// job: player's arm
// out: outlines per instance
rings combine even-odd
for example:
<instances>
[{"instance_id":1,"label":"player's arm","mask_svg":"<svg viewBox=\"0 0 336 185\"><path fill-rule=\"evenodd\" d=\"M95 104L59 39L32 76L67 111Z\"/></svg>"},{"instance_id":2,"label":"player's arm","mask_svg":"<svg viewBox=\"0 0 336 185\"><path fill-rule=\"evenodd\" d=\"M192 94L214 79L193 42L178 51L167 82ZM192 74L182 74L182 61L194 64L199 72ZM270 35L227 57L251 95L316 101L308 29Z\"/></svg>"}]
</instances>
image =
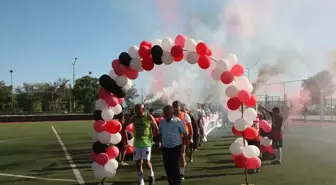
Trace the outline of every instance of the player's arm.
<instances>
[{"instance_id":1,"label":"player's arm","mask_svg":"<svg viewBox=\"0 0 336 185\"><path fill-rule=\"evenodd\" d=\"M159 148L161 148L162 138L162 124L160 124L158 129L157 136L157 141L156 142L158 143L156 143Z\"/></svg>"},{"instance_id":2,"label":"player's arm","mask_svg":"<svg viewBox=\"0 0 336 185\"><path fill-rule=\"evenodd\" d=\"M132 123L134 122L135 116L136 115L130 114L132 115L128 115L126 120L125 121L125 127L126 127Z\"/></svg>"},{"instance_id":3,"label":"player's arm","mask_svg":"<svg viewBox=\"0 0 336 185\"><path fill-rule=\"evenodd\" d=\"M187 114L185 114L185 118L187 123L186 125L187 125L189 131L190 137L189 139L192 140L193 138L193 128L190 116Z\"/></svg>"},{"instance_id":4,"label":"player's arm","mask_svg":"<svg viewBox=\"0 0 336 185\"><path fill-rule=\"evenodd\" d=\"M152 115L149 114L147 115L149 120L150 120L152 128L156 131L158 131L158 127L155 119Z\"/></svg>"},{"instance_id":5,"label":"player's arm","mask_svg":"<svg viewBox=\"0 0 336 185\"><path fill-rule=\"evenodd\" d=\"M272 116L272 111L269 110L259 104L258 103L259 107L260 108Z\"/></svg>"}]
</instances>

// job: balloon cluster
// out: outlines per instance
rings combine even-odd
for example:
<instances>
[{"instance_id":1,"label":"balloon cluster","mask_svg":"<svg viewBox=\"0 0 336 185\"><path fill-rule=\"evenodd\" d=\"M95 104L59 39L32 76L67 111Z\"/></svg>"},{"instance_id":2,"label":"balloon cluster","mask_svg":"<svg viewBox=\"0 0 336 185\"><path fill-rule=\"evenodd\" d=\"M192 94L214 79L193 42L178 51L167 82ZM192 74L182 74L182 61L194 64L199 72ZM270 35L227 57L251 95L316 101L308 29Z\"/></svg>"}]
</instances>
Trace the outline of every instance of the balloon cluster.
<instances>
[{"instance_id":1,"label":"balloon cluster","mask_svg":"<svg viewBox=\"0 0 336 185\"><path fill-rule=\"evenodd\" d=\"M169 65L174 62L179 62L184 59L190 64L198 64L201 69L208 69L213 61L217 62L216 68L212 71L212 75L215 80L220 80L227 85L226 93L229 98L228 107L233 111L237 111L242 103L250 108L256 104L256 98L251 94L253 87L246 77L243 76L245 71L244 66L237 64L237 58L235 54L230 54L224 59L217 61L211 57L212 51L205 42L201 41L196 42L193 38L188 38L184 35L177 35L174 40L170 38L166 38L162 40L156 40L152 43L148 41L142 41L139 46L131 46L127 52L122 52L117 59L112 61L112 68L109 73L101 76L99 82L102 88L99 89L99 95L100 99L96 102L95 120L96 140L93 148L94 152L93 156L94 162L93 166L94 172L97 177L111 177L113 172L117 169L117 163L114 159L118 154L117 148L113 146L109 147L108 144L117 144L121 139L119 132L121 128L121 124L112 118L121 113L122 109L121 104L128 90L132 88L132 80L136 80L142 70L151 71L155 65L160 65L164 64ZM244 118L234 120L236 129L240 131L247 129L250 119L255 118L253 109L247 109L244 113ZM132 152L132 148L127 148L128 153ZM133 128L127 128L130 132ZM99 159L104 157L104 160ZM232 114L239 114L235 112Z\"/></svg>"},{"instance_id":2,"label":"balloon cluster","mask_svg":"<svg viewBox=\"0 0 336 185\"><path fill-rule=\"evenodd\" d=\"M231 144L230 148L230 152L232 153L234 162L236 167L240 168L251 169L255 169L260 168L261 164L261 160L259 159L260 151L258 147L251 145L247 145L246 139L252 140L258 138L258 133L257 129L252 126L257 117L257 113L253 107L257 106L256 105L256 97L252 94L253 87L249 80L244 76L245 70L244 66L237 63L237 57L231 53L227 58L219 60L216 67L212 72L212 76L214 80L220 80L227 85L225 92L227 97L229 98L227 102L227 108L229 109L228 116L229 121L234 123L232 130L233 134L237 136L243 136L236 139L234 143Z\"/></svg>"},{"instance_id":3,"label":"balloon cluster","mask_svg":"<svg viewBox=\"0 0 336 185\"><path fill-rule=\"evenodd\" d=\"M270 154L274 154L274 151L272 147L272 140L267 136L265 137L260 137L260 150L262 154L266 153L266 152ZM259 122L259 126L266 135L271 133L272 128L270 124L265 120L258 120Z\"/></svg>"}]
</instances>

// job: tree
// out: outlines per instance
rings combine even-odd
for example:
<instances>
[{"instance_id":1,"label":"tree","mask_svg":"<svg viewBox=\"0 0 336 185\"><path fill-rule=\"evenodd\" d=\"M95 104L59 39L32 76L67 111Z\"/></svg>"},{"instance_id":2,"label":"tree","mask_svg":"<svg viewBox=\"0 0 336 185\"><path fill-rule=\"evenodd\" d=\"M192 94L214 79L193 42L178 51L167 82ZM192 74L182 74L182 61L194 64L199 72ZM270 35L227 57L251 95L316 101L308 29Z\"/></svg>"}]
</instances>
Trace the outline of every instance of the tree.
<instances>
[{"instance_id":1,"label":"tree","mask_svg":"<svg viewBox=\"0 0 336 185\"><path fill-rule=\"evenodd\" d=\"M74 98L75 102L80 106L83 106L84 110L85 113L89 113L93 111L95 101L99 98L98 95L98 90L100 86L98 82L99 80L98 78L94 78L90 76L84 76L76 80L74 87L72 91Z\"/></svg>"},{"instance_id":2,"label":"tree","mask_svg":"<svg viewBox=\"0 0 336 185\"><path fill-rule=\"evenodd\" d=\"M135 100L135 99L139 97L138 91L135 87L135 84L134 84L131 89L128 90L124 98L125 100L125 104L126 102L127 107L132 107L136 104L134 102Z\"/></svg>"},{"instance_id":3,"label":"tree","mask_svg":"<svg viewBox=\"0 0 336 185\"><path fill-rule=\"evenodd\" d=\"M10 86L6 86L5 82L4 81L0 81L0 100L1 104L0 109L1 112L9 112L13 111L12 102L12 87Z\"/></svg>"},{"instance_id":4,"label":"tree","mask_svg":"<svg viewBox=\"0 0 336 185\"><path fill-rule=\"evenodd\" d=\"M333 92L333 90L335 86L333 82L333 77L331 73L327 70L323 70L314 75L315 76L310 77L302 82L301 86L303 87L303 91L305 91L309 92L311 99L310 103L312 104L312 105L321 103L321 93L323 89L323 100L324 100L326 96L330 96Z\"/></svg>"},{"instance_id":5,"label":"tree","mask_svg":"<svg viewBox=\"0 0 336 185\"><path fill-rule=\"evenodd\" d=\"M158 99L148 103L144 103L146 104L146 108L151 109L151 108L156 109L161 109L166 105L168 104L168 101L161 98ZM156 95L155 93L151 93L147 95L146 98L148 100L149 100L153 99Z\"/></svg>"}]
</instances>

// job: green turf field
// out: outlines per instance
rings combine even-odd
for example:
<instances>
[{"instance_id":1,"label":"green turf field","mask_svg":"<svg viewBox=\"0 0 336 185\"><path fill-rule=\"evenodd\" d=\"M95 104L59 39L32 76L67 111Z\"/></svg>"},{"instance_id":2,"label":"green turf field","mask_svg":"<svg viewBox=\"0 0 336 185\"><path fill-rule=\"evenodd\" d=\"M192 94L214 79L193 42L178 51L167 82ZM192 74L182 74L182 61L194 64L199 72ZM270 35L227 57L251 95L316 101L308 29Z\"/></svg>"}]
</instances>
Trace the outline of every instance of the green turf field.
<instances>
[{"instance_id":1,"label":"green turf field","mask_svg":"<svg viewBox=\"0 0 336 185\"><path fill-rule=\"evenodd\" d=\"M68 185L77 184L77 180L51 127L53 125L64 143L86 184L97 184L97 180L93 178L90 159L92 126L92 122L64 122L60 123L36 123L14 124L0 124L0 185ZM336 163L335 154L336 134L336 126L329 126L323 129L317 126L299 125L286 132L283 162L280 166L269 165L265 162L259 174L249 176L251 183L259 185L336 185L335 169ZM243 183L244 177L241 169L234 168L231 160L231 156L228 152L228 147L235 138L231 136L229 129L221 129L213 132L206 143L200 151L196 152L194 164L189 164L186 170L186 179L182 184L191 185L239 185ZM120 185L136 184L137 176L133 165L125 167L119 167L116 178L107 180ZM160 154L153 154L153 164L157 179L157 185L163 185L168 184L163 177L164 172ZM20 175L41 178L43 179L29 179L18 176ZM65 181L51 181L56 179Z\"/></svg>"}]
</instances>

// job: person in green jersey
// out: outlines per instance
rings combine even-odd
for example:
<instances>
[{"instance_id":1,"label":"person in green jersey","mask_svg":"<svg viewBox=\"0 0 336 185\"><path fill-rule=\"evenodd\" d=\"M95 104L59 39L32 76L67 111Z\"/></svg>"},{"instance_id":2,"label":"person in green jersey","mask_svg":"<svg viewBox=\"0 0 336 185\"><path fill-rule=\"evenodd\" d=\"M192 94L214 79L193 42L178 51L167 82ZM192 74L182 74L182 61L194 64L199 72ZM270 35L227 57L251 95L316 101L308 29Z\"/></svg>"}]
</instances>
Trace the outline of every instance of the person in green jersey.
<instances>
[{"instance_id":1,"label":"person in green jersey","mask_svg":"<svg viewBox=\"0 0 336 185\"><path fill-rule=\"evenodd\" d=\"M131 114L128 119L127 124L134 123L134 148L133 159L137 164L137 169L139 182L138 185L144 185L143 170L143 163L145 163L149 171L149 185L153 185L155 181L154 174L150 160L151 158L151 150L153 143L153 130L158 131L158 127L155 120L153 116L144 112L144 104L137 104L135 107L135 115Z\"/></svg>"}]
</instances>

